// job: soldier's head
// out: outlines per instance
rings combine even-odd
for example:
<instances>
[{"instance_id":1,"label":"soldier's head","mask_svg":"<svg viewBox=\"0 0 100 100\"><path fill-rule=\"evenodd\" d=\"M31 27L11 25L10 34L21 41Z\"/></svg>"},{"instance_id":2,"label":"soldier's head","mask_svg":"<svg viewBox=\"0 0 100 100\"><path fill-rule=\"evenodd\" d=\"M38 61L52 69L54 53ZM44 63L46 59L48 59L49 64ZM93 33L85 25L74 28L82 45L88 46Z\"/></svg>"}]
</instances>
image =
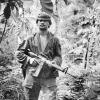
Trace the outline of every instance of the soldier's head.
<instances>
[{"instance_id":1,"label":"soldier's head","mask_svg":"<svg viewBox=\"0 0 100 100\"><path fill-rule=\"evenodd\" d=\"M47 14L44 12L43 12L39 14L37 18L36 22L39 27L39 28L44 30L49 28L51 26L52 22L51 21L51 17Z\"/></svg>"}]
</instances>

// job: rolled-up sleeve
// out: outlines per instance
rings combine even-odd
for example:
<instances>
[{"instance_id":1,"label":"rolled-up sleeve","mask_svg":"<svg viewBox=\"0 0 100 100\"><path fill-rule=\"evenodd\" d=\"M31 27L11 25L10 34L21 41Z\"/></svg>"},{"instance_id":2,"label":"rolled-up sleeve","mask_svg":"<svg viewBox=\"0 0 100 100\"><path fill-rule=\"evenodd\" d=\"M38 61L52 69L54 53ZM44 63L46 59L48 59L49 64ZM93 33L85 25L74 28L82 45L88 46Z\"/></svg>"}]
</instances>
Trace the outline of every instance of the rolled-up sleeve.
<instances>
[{"instance_id":1,"label":"rolled-up sleeve","mask_svg":"<svg viewBox=\"0 0 100 100\"><path fill-rule=\"evenodd\" d=\"M20 44L19 45L19 46L16 52L16 55L18 62L23 64L24 62L28 61L29 57L27 55L28 46L28 42L29 41L25 40Z\"/></svg>"}]
</instances>

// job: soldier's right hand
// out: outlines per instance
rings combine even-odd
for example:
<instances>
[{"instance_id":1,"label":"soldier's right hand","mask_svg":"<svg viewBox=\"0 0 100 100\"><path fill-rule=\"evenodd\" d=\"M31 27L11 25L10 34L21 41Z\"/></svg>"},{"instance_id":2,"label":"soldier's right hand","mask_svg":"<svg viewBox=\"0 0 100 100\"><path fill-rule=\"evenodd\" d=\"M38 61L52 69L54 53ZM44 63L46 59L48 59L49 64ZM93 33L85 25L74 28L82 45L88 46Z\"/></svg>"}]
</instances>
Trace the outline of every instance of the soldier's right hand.
<instances>
[{"instance_id":1,"label":"soldier's right hand","mask_svg":"<svg viewBox=\"0 0 100 100\"><path fill-rule=\"evenodd\" d=\"M30 58L29 61L30 65L31 64L35 61L35 58Z\"/></svg>"},{"instance_id":2,"label":"soldier's right hand","mask_svg":"<svg viewBox=\"0 0 100 100\"><path fill-rule=\"evenodd\" d=\"M40 64L38 62L35 58L30 58L29 63L34 67L35 67Z\"/></svg>"}]
</instances>

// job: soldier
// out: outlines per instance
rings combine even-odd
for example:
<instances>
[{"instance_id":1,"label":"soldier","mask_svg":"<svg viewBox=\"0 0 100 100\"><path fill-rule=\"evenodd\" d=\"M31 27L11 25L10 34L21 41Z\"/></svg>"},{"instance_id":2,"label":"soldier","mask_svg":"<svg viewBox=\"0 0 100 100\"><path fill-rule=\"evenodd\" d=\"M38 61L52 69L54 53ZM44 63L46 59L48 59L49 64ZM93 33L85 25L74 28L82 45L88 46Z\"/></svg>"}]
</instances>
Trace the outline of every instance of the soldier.
<instances>
[{"instance_id":1,"label":"soldier","mask_svg":"<svg viewBox=\"0 0 100 100\"><path fill-rule=\"evenodd\" d=\"M60 66L61 66L62 61L61 52L61 46L57 37L55 37L52 33L48 31L48 29L52 23L51 21L51 17L47 14L43 12L39 14L37 18L36 23L39 28L39 32L36 33L31 37L25 40L20 44L18 49L17 52L17 56L18 62L22 64L22 69L24 77L24 81L23 84L25 95L26 100L38 100L39 94L40 93L41 100L42 99L51 100L55 100L56 98L56 79L58 76L58 70L55 68L51 66L45 62L44 62L40 73L37 77L33 76L32 72L33 73L35 73L35 71L34 69L38 67L40 64L41 63L39 59L35 59L35 57L31 57L28 53L28 52L32 52L38 55L41 54L45 55L46 58L52 62L50 63L56 64ZM32 95L31 97L30 94ZM31 91L31 93L29 92ZM31 70L33 71L30 71Z\"/></svg>"}]
</instances>

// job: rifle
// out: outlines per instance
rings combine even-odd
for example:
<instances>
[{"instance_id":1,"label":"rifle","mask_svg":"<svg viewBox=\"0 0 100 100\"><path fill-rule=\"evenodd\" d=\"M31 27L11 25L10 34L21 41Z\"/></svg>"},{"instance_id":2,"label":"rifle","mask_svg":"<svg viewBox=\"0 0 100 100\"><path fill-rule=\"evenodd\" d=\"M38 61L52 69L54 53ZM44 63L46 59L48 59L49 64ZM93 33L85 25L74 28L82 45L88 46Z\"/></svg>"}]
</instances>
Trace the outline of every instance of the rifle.
<instances>
[{"instance_id":1,"label":"rifle","mask_svg":"<svg viewBox=\"0 0 100 100\"><path fill-rule=\"evenodd\" d=\"M44 57L40 55L38 55L32 52L28 52L28 55L33 58L34 57L41 60L39 66L37 66L35 72L33 76L36 76L36 78L39 74L41 70L44 63L45 62L50 66L54 67L55 68L60 71L64 72L64 68L61 67L56 64L50 63L52 62L48 60Z\"/></svg>"},{"instance_id":2,"label":"rifle","mask_svg":"<svg viewBox=\"0 0 100 100\"><path fill-rule=\"evenodd\" d=\"M35 73L34 72L33 76L37 77L39 74L43 66L44 62L45 62L49 65L53 67L62 72L64 72L64 73L69 75L73 77L73 78L77 78L76 77L67 72L69 67L65 68L63 68L56 64L51 63L51 61L50 61L45 58L46 56L44 54L43 56L39 55L36 54L32 52L28 52L28 55L33 58L34 57L38 59L42 60L42 63L41 61L38 67L37 66ZM45 57L43 57L44 55Z\"/></svg>"}]
</instances>

